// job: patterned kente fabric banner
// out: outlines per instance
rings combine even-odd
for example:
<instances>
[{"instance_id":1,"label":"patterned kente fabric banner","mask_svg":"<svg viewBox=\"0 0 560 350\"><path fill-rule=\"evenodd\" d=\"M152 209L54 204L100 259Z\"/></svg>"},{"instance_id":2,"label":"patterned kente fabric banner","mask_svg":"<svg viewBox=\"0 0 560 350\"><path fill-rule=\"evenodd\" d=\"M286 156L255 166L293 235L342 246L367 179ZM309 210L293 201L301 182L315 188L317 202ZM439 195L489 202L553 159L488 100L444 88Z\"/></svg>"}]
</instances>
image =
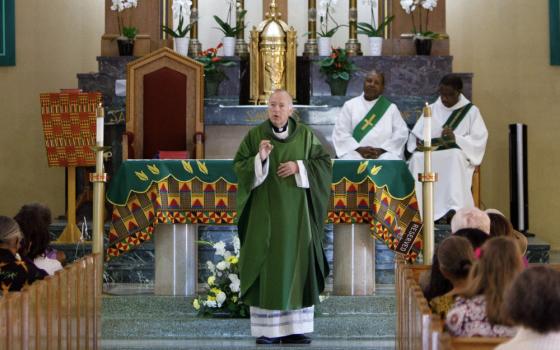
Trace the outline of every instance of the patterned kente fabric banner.
<instances>
[{"instance_id":1,"label":"patterned kente fabric banner","mask_svg":"<svg viewBox=\"0 0 560 350\"><path fill-rule=\"evenodd\" d=\"M159 223L203 224L212 225L236 225L236 206L237 180L230 160L130 160L123 163L116 176L112 179L107 195L108 199L114 206L106 259L124 254L151 238L155 227ZM422 226L414 189L414 181L404 161L362 161L334 160L332 190L327 222L336 224L345 223L369 223L373 236L381 240L391 249L406 256L408 260L414 261L422 249L421 230Z\"/></svg>"},{"instance_id":2,"label":"patterned kente fabric banner","mask_svg":"<svg viewBox=\"0 0 560 350\"><path fill-rule=\"evenodd\" d=\"M102 101L102 94L97 92L89 93L42 93L40 97L42 121L48 162L48 166L95 166L95 154L91 148L96 145L96 111L98 106Z\"/></svg>"}]
</instances>

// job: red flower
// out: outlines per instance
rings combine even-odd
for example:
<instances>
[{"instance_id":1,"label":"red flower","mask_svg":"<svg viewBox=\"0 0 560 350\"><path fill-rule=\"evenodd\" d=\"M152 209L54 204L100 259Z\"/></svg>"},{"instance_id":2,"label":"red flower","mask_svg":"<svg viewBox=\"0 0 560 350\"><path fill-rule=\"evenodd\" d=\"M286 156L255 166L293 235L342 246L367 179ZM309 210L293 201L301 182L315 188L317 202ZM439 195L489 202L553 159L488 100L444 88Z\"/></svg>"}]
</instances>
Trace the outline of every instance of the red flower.
<instances>
[{"instance_id":1,"label":"red flower","mask_svg":"<svg viewBox=\"0 0 560 350\"><path fill-rule=\"evenodd\" d=\"M219 57L212 57L211 61L213 62L217 62L221 60L221 58Z\"/></svg>"},{"instance_id":2,"label":"red flower","mask_svg":"<svg viewBox=\"0 0 560 350\"><path fill-rule=\"evenodd\" d=\"M216 48L217 49L221 48L223 45L223 43L219 43Z\"/></svg>"}]
</instances>

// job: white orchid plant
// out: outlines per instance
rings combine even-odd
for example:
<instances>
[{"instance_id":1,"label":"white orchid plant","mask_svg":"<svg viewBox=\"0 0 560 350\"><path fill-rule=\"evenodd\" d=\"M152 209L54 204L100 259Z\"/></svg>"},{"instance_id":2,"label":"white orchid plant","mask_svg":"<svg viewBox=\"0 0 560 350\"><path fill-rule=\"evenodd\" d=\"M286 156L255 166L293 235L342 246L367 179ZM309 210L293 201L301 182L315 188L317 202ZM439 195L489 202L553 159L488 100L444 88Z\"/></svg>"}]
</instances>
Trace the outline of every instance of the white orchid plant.
<instances>
[{"instance_id":1,"label":"white orchid plant","mask_svg":"<svg viewBox=\"0 0 560 350\"><path fill-rule=\"evenodd\" d=\"M320 0L318 9L318 13L320 22L319 30L317 34L321 37L332 37L341 26L336 21L333 16L335 9L338 0ZM334 24L333 28L329 29L329 19Z\"/></svg>"},{"instance_id":2,"label":"white orchid plant","mask_svg":"<svg viewBox=\"0 0 560 350\"><path fill-rule=\"evenodd\" d=\"M174 38L184 38L188 34L192 27L197 21L197 19L190 18L191 12L192 0L173 0L172 5L173 28L162 26L162 31ZM190 23L186 23L188 18L190 19Z\"/></svg>"},{"instance_id":3,"label":"white orchid plant","mask_svg":"<svg viewBox=\"0 0 560 350\"><path fill-rule=\"evenodd\" d=\"M225 242L221 241L213 244L208 242L201 242L212 245L215 250L215 255L221 257L221 260L215 264L211 261L206 262L207 267L211 274L207 279L208 287L207 294L199 296L193 300L193 306L201 316L210 316L219 313L225 313L232 317L249 317L249 306L243 303L239 298L240 290L239 268L238 268L240 245L239 238L236 236L233 240L233 252L227 250Z\"/></svg>"},{"instance_id":4,"label":"white orchid plant","mask_svg":"<svg viewBox=\"0 0 560 350\"><path fill-rule=\"evenodd\" d=\"M437 0L401 0L400 2L401 6L406 13L411 15L413 30L415 37L425 39L434 39L439 37L438 33L433 32L428 30L429 20L429 15L437 6ZM418 7L418 21L416 21L414 13ZM423 12L426 14L423 17Z\"/></svg>"},{"instance_id":5,"label":"white orchid plant","mask_svg":"<svg viewBox=\"0 0 560 350\"><path fill-rule=\"evenodd\" d=\"M357 25L358 30L358 34L364 34L370 37L383 37L385 29L394 18L394 16L385 17L378 25L376 24L374 10L377 6L377 0L363 0L363 4L371 9L370 10L371 22L358 22Z\"/></svg>"},{"instance_id":6,"label":"white orchid plant","mask_svg":"<svg viewBox=\"0 0 560 350\"><path fill-rule=\"evenodd\" d=\"M129 40L134 40L137 34L137 28L133 26L124 26L122 17L120 13L128 9L135 8L138 6L138 0L112 0L112 4L110 8L112 11L116 11L117 13L118 28L121 36L126 38Z\"/></svg>"}]
</instances>

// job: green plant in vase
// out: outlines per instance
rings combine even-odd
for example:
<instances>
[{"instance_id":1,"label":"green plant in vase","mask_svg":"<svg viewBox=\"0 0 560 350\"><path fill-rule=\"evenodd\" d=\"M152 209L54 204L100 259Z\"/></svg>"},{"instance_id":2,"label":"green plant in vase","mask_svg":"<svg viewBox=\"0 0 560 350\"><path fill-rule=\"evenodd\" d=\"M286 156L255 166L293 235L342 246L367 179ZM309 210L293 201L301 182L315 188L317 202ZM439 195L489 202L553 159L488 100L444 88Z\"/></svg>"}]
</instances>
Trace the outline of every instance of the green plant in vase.
<instances>
[{"instance_id":1,"label":"green plant in vase","mask_svg":"<svg viewBox=\"0 0 560 350\"><path fill-rule=\"evenodd\" d=\"M351 61L349 59L346 50L342 48L332 48L331 54L330 56L319 61L320 71L326 78L326 80L331 89L331 94L334 96L341 95L345 95L346 93L347 86L353 74L357 69L356 65Z\"/></svg>"},{"instance_id":2,"label":"green plant in vase","mask_svg":"<svg viewBox=\"0 0 560 350\"><path fill-rule=\"evenodd\" d=\"M174 38L174 43L175 51L187 57L188 51L189 39L187 35L190 31L196 22L196 20L192 20L188 25L184 19L189 17L189 12L185 9L190 9L191 1L187 0L174 0L172 8L173 12L174 24L177 19L177 24L174 29L167 26L162 26L162 31L168 35Z\"/></svg>"},{"instance_id":3,"label":"green plant in vase","mask_svg":"<svg viewBox=\"0 0 560 350\"><path fill-rule=\"evenodd\" d=\"M204 65L205 83L205 96L213 96L217 95L219 85L223 80L228 78L223 71L223 67L231 66L235 65L235 63L217 55L218 50L222 47L221 43L214 48L210 48L200 53L195 59Z\"/></svg>"},{"instance_id":4,"label":"green plant in vase","mask_svg":"<svg viewBox=\"0 0 560 350\"><path fill-rule=\"evenodd\" d=\"M236 39L237 35L245 29L245 25L244 18L247 12L247 11L241 8L239 3L234 0L225 0L228 4L228 12L225 20L215 15L213 17L219 27L216 28L224 34L223 42L224 46L223 51L225 56L232 56L234 55ZM235 8L236 10L236 19L234 25L233 18L233 13Z\"/></svg>"},{"instance_id":5,"label":"green plant in vase","mask_svg":"<svg viewBox=\"0 0 560 350\"><path fill-rule=\"evenodd\" d=\"M117 40L119 51L120 56L129 56L133 54L134 41L136 37L138 32L137 28L131 25L125 26L123 22L122 12L128 9L134 8L138 6L138 0L112 0L112 4L110 9L117 12L117 20L118 24L119 36Z\"/></svg>"}]
</instances>

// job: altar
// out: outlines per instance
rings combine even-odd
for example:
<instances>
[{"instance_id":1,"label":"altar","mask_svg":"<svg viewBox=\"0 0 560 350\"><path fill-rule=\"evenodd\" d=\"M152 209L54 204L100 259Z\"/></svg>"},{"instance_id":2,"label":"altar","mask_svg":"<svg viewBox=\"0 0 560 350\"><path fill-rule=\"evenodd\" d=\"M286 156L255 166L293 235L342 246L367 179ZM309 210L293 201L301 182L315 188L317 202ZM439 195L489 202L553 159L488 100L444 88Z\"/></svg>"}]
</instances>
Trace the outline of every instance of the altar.
<instances>
[{"instance_id":1,"label":"altar","mask_svg":"<svg viewBox=\"0 0 560 350\"><path fill-rule=\"evenodd\" d=\"M237 220L236 209L237 180L232 168L232 160L130 160L123 163L109 187L107 198L114 205L109 236L109 246L106 252L106 260L128 253L143 243L156 238L156 293L179 295L193 295L196 291L196 245L197 237L196 225L235 225ZM414 181L404 161L365 161L333 160L333 175L327 222L335 224L364 224L368 226L370 235L384 242L390 249L412 261L417 259L422 250L421 221L414 189ZM338 282L335 274L334 289L340 281L344 286L349 283L343 280L350 276L363 279L362 272L357 270L353 259L348 266L337 265L336 260L360 252L348 245L349 239L340 241L334 248L335 271L340 270ZM371 248L357 242L365 253ZM186 265L190 266L190 272L186 273ZM165 227L163 232L159 231L160 226Z\"/></svg>"},{"instance_id":2,"label":"altar","mask_svg":"<svg viewBox=\"0 0 560 350\"><path fill-rule=\"evenodd\" d=\"M363 56L357 47L356 31L350 31L346 47L357 70L352 74L345 96L333 96L318 63L325 58L312 50L317 37L313 16L308 17L310 31L302 54L302 38L292 37L293 31L286 30L286 46L272 34L267 42L259 43L252 40L263 35L249 35L249 52L240 32L234 56L213 58L230 62L222 67L225 78L218 86L217 94L200 94L209 79L194 76L183 68L210 51L202 51L197 22L190 34L189 58L168 49L173 46L169 38L160 38L157 33L165 23L144 23L140 30L145 35L138 38L151 43L135 49L134 56L117 56L113 43L115 14L107 9L108 19L99 62L99 73L78 74L80 90L102 92L106 114L105 125L105 146L112 146L111 155L104 161L111 181L107 200L114 206L106 258L110 260L133 250L144 242L154 238L156 251L162 250L177 258L166 261L168 269L156 264L156 276L168 271L166 279L182 285L182 291L167 289L167 293L191 293L197 280L178 283L176 276L183 274L185 266L195 265L197 225L236 225L235 205L236 181L229 161L247 131L267 119L264 93L272 88L261 81L273 78L266 65L277 55L285 57L284 74L277 87L294 90L294 117L312 129L331 156L335 157L331 139L333 126L343 103L362 92L364 76L373 68L385 74L385 96L397 105L409 128L416 121L425 102L436 100L439 78L452 72L453 57L449 56L448 39L437 40L431 55L415 55L410 38L400 38L407 16L395 1L387 7L379 5L378 16L396 15L395 21L385 33L384 48L381 56ZM416 231L421 228L414 192L414 180L403 162L379 164L374 161L347 163L335 160L328 222L336 225L334 231L345 233L334 237L334 251L372 250L371 241L362 237L375 237L393 251L399 251L414 261L421 252L422 241ZM182 119L177 128L187 132L181 137L191 157L204 159L176 161L146 160L130 160L130 137L145 143L146 130L158 132L157 124L141 126L148 114L155 121L175 115ZM361 274L371 275L371 268L357 269L356 261L340 255L334 258L335 281L344 275L352 282ZM472 73L459 73L464 81L464 95L472 97ZM440 33L445 33L443 0L433 23L444 23ZM165 104L172 92L182 97L201 96L186 104L176 98ZM147 15L154 10L143 3L133 12ZM288 21L285 1L277 1L283 14L282 20ZM350 25L355 26L352 15L356 10L354 1L348 10ZM179 83L172 84L166 76L170 71ZM137 158L151 158L155 152L149 152ZM269 49L251 52L262 44ZM171 7L162 10L171 18ZM314 2L308 2L308 8L315 11ZM198 141L196 155L191 145ZM346 271L338 263L355 269ZM192 10L196 13L198 4L193 3ZM245 9L241 1L237 11ZM196 109L196 118L188 114ZM392 255L386 261L388 266L392 261ZM196 119L196 127L188 124ZM131 144L138 151L138 144Z\"/></svg>"}]
</instances>

